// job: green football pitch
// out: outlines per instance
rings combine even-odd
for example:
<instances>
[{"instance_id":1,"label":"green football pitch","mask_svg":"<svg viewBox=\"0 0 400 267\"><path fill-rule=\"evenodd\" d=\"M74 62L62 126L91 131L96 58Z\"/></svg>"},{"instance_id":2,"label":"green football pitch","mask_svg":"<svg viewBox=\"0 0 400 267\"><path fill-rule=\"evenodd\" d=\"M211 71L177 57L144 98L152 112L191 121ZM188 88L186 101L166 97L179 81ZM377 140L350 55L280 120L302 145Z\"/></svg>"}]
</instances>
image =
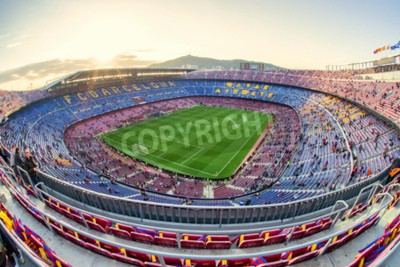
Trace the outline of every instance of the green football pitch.
<instances>
[{"instance_id":1,"label":"green football pitch","mask_svg":"<svg viewBox=\"0 0 400 267\"><path fill-rule=\"evenodd\" d=\"M112 147L134 158L163 169L191 176L214 179L230 177L237 169L263 132L272 118L272 115L258 112L222 107L196 106L186 109L182 109L156 118L152 118L115 131L102 135L102 139Z\"/></svg>"}]
</instances>

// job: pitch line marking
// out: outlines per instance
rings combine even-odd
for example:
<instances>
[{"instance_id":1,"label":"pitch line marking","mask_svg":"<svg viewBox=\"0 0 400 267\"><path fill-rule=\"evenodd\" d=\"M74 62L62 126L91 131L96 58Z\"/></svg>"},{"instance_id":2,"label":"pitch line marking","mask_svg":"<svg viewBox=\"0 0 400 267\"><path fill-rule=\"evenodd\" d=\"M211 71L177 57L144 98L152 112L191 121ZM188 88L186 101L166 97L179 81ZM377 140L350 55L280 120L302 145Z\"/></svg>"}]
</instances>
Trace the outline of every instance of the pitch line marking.
<instances>
[{"instance_id":1,"label":"pitch line marking","mask_svg":"<svg viewBox=\"0 0 400 267\"><path fill-rule=\"evenodd\" d=\"M146 156L152 156L158 158L162 160L164 160L176 165L186 168L190 169L206 174L210 175L215 176L215 174L210 173L194 168L184 165L177 163L173 161L169 160L165 158L159 157L153 154L149 154Z\"/></svg>"},{"instance_id":2,"label":"pitch line marking","mask_svg":"<svg viewBox=\"0 0 400 267\"><path fill-rule=\"evenodd\" d=\"M184 162L180 163L175 162L159 156L157 156L153 154L147 154L147 156L150 156L155 157L159 159L164 160L173 164L186 168L200 172L206 174L213 176L218 176L227 166L236 156L249 141L252 138L249 138L236 152L231 158L224 166L220 171L213 174L208 172L207 172L194 168L181 164L187 161L185 160ZM252 133L251 137L253 137L256 132L257 132L258 128ZM119 141L113 138L108 138L114 141ZM263 119L263 123L269 119L267 117L264 121ZM165 140L160 137L156 136L158 138L162 140ZM139 144L146 147L148 147L147 146L143 144ZM194 146L195 147L202 149L204 149L200 147ZM178 143L183 144L185 143L178 142ZM200 152L201 150L200 151L195 153L196 154ZM160 155L167 153L165 152ZM192 156L190 158L194 156L192 154Z\"/></svg>"},{"instance_id":3,"label":"pitch line marking","mask_svg":"<svg viewBox=\"0 0 400 267\"><path fill-rule=\"evenodd\" d=\"M224 166L215 176L218 176L227 166L236 156L249 141L252 138L248 138L247 140L248 141L244 143L231 158ZM257 132L258 128L253 132L254 133L250 136L253 137L256 132ZM269 119L265 119L263 122L263 123L268 120Z\"/></svg>"},{"instance_id":4,"label":"pitch line marking","mask_svg":"<svg viewBox=\"0 0 400 267\"><path fill-rule=\"evenodd\" d=\"M173 164L177 165L181 167L186 168L200 172L204 174L211 175L211 176L215 176L216 175L208 172L207 172L194 168L184 165L181 164L167 159L159 156L154 155L154 153L150 154L145 155L147 156L151 156L159 159L164 160ZM132 156L130 151L124 151L124 153L130 155L131 157L138 158L134 156ZM120 141L118 140L113 138L107 137L110 141L110 139L113 141ZM148 147L147 146L143 144L139 144L146 147ZM158 165L156 164L151 164L156 166Z\"/></svg>"},{"instance_id":5,"label":"pitch line marking","mask_svg":"<svg viewBox=\"0 0 400 267\"><path fill-rule=\"evenodd\" d=\"M203 148L200 149L200 150L195 153L194 153L184 161L179 164L184 164L184 163L192 158L196 155L203 151Z\"/></svg>"}]
</instances>

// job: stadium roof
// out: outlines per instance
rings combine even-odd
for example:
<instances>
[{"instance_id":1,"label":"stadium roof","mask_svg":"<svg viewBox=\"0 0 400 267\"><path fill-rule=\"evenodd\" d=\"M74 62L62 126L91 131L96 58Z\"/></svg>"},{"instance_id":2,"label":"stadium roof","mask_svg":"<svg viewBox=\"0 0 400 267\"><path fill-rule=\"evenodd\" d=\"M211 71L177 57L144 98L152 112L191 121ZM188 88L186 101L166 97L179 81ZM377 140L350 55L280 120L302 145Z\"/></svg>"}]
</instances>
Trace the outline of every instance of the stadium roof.
<instances>
[{"instance_id":1,"label":"stadium roof","mask_svg":"<svg viewBox=\"0 0 400 267\"><path fill-rule=\"evenodd\" d=\"M193 69L188 69L178 68L174 69L156 68L113 68L111 69L102 69L86 70L77 72L66 76L54 82L45 88L45 89L50 91L55 90L61 85L84 82L92 82L110 80L108 81L117 80L121 80L125 79L128 80L133 78L148 77L164 77L179 76L195 70Z\"/></svg>"}]
</instances>

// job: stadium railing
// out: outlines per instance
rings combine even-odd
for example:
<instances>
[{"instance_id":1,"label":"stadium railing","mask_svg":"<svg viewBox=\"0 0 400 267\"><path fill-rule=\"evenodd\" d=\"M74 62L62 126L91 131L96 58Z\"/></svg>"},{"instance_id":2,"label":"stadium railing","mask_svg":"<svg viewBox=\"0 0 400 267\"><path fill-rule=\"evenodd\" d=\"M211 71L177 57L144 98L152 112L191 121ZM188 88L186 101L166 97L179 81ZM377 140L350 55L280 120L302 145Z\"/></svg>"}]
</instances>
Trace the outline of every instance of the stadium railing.
<instances>
[{"instance_id":1,"label":"stadium railing","mask_svg":"<svg viewBox=\"0 0 400 267\"><path fill-rule=\"evenodd\" d=\"M149 202L118 197L90 191L66 182L42 172L38 172L39 179L42 183L37 186L50 194L53 190L77 201L105 211L135 217L141 220L155 220L163 222L205 224L217 224L221 225L226 224L253 223L292 218L331 207L333 207L338 200L349 200L354 198L365 199L370 195L370 190L376 186L372 186L360 196L358 195L363 188L378 182L386 183L390 169L400 165L400 160L398 158L393 164L374 177L360 182L346 188L306 199L287 203L253 206L232 207L192 206L168 204Z\"/></svg>"},{"instance_id":2,"label":"stadium railing","mask_svg":"<svg viewBox=\"0 0 400 267\"><path fill-rule=\"evenodd\" d=\"M263 251L251 252L247 251L233 254L228 251L221 251L217 254L209 255L203 255L190 251L168 252L145 248L131 244L129 245L105 239L99 236L95 236L63 222L51 215L43 213L45 220L50 223L45 225L58 234L73 242L102 255L113 258L117 260L122 260L118 255L129 252L135 254L148 255L150 260L151 255L155 255L158 262L163 266L167 259L174 258L180 260L184 259L197 260L202 260L227 261L233 261L243 259L250 262L252 258L259 257L274 257L279 255L279 259L271 260L278 263L285 261L286 265L290 265L302 261L317 257L327 252L332 251L353 239L370 227L377 223L384 214L393 197L389 195L389 199L383 198L381 204L370 214L365 214L361 217L344 228L316 239L305 242L301 244L281 248L268 251ZM12 192L14 188L9 188ZM388 196L388 193L383 194Z\"/></svg>"}]
</instances>

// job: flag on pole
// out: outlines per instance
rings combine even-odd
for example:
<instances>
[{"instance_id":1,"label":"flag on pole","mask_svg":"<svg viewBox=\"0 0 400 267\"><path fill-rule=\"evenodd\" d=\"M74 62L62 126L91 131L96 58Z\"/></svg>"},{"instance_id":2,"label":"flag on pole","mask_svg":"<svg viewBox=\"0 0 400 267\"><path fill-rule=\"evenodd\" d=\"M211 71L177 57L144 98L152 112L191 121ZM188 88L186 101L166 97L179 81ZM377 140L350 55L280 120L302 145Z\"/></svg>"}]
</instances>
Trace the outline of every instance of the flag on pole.
<instances>
[{"instance_id":1,"label":"flag on pole","mask_svg":"<svg viewBox=\"0 0 400 267\"><path fill-rule=\"evenodd\" d=\"M392 46L391 45L391 50L394 50L400 48L400 44L396 44Z\"/></svg>"},{"instance_id":2,"label":"flag on pole","mask_svg":"<svg viewBox=\"0 0 400 267\"><path fill-rule=\"evenodd\" d=\"M392 45L388 45L378 48L373 51L374 54L376 54L383 51L388 50L394 50L400 48L400 41L398 41L398 42Z\"/></svg>"}]
</instances>

